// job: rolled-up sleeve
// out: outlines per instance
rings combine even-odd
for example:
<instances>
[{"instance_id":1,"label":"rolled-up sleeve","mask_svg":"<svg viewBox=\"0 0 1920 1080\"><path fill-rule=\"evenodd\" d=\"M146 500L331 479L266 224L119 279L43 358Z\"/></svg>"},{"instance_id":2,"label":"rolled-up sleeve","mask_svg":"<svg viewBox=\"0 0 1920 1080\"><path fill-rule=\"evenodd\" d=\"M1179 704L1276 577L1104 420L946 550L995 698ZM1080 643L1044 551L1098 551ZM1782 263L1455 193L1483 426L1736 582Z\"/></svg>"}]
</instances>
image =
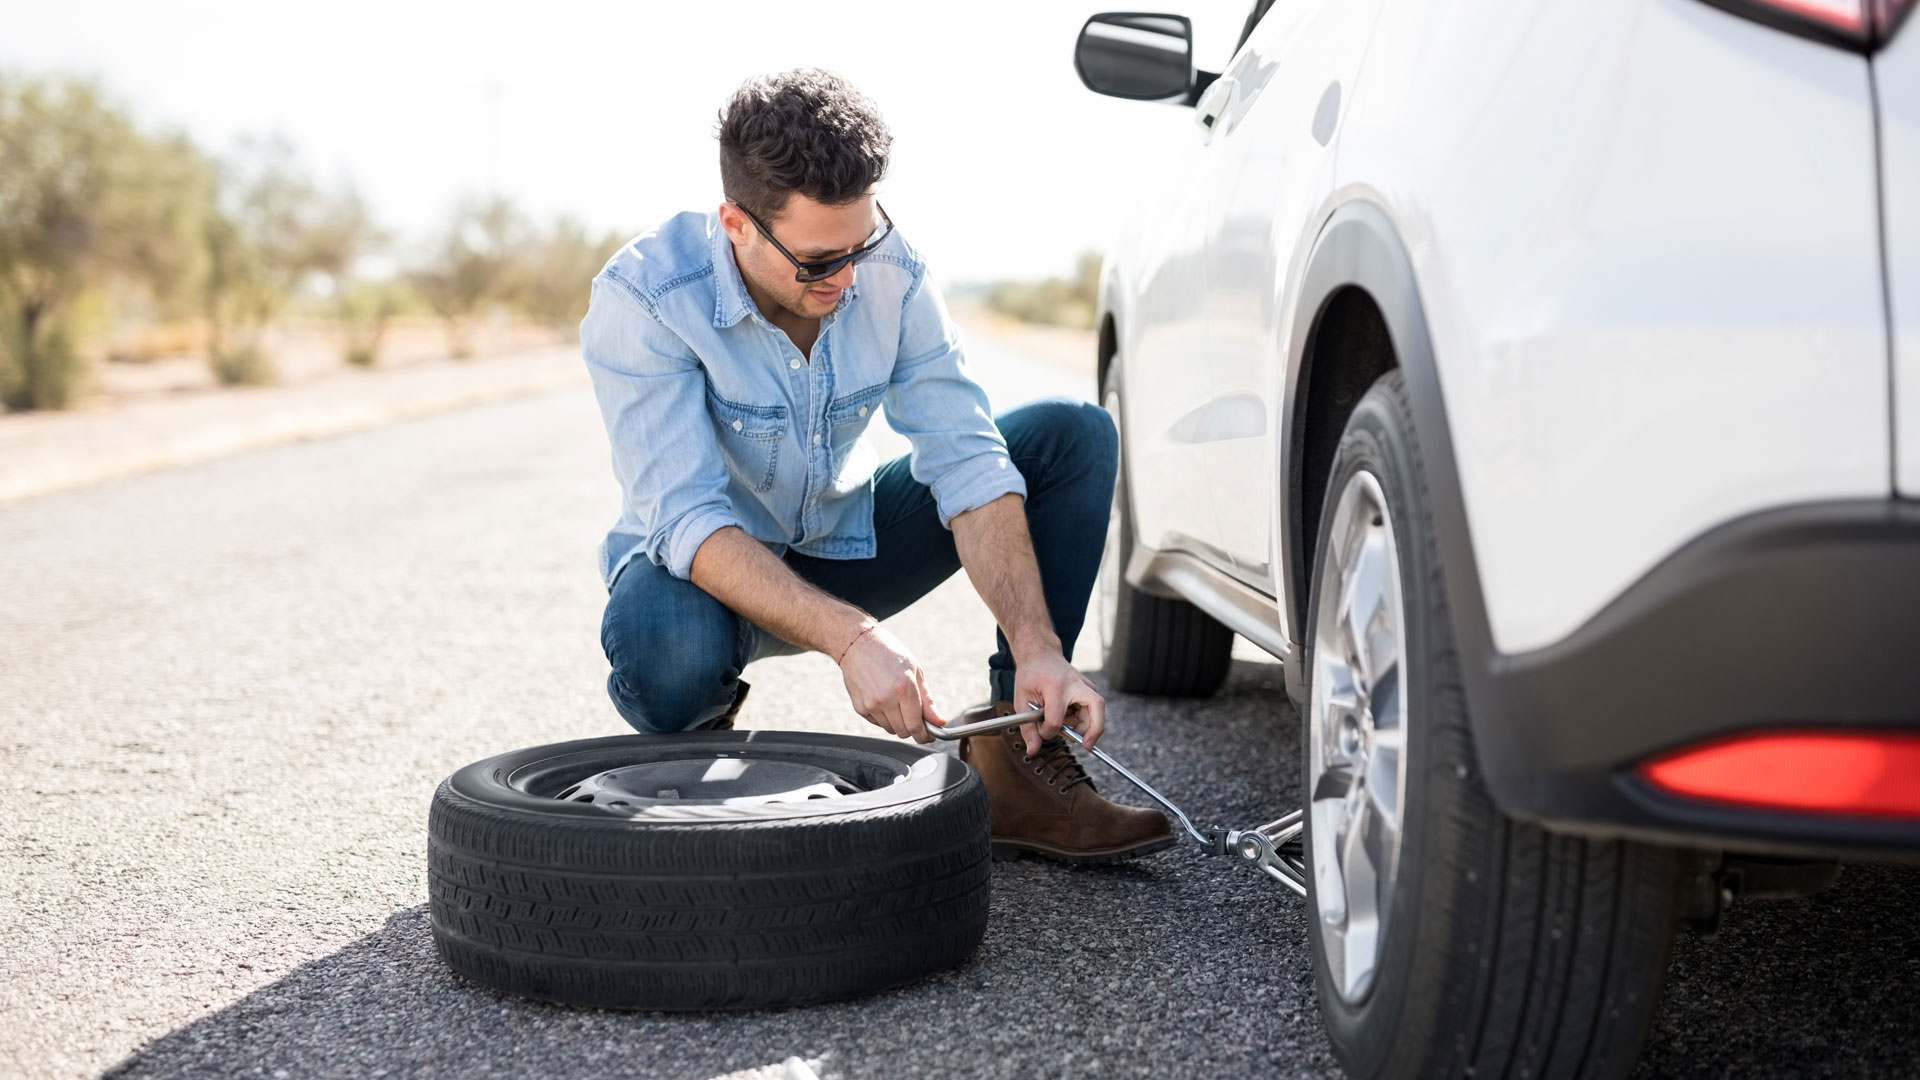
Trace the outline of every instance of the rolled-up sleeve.
<instances>
[{"instance_id":1,"label":"rolled-up sleeve","mask_svg":"<svg viewBox=\"0 0 1920 1080\"><path fill-rule=\"evenodd\" d=\"M705 375L697 359L683 341L651 316L621 282L602 275L593 282L589 311L580 327L582 350L611 445L612 465L625 502L624 520L638 528L640 552L681 579L689 578L694 554L707 537L722 527L739 524L727 492L729 479L705 407Z\"/></svg>"},{"instance_id":2,"label":"rolled-up sleeve","mask_svg":"<svg viewBox=\"0 0 1920 1080\"><path fill-rule=\"evenodd\" d=\"M887 423L910 441L912 452L910 466L913 477L933 491L941 524L950 527L952 518L1010 493L1026 496L1026 483L1011 461L1004 439L994 422L986 392L968 373L958 333L937 290L929 286L924 273L904 298L898 356L884 403Z\"/></svg>"}]
</instances>

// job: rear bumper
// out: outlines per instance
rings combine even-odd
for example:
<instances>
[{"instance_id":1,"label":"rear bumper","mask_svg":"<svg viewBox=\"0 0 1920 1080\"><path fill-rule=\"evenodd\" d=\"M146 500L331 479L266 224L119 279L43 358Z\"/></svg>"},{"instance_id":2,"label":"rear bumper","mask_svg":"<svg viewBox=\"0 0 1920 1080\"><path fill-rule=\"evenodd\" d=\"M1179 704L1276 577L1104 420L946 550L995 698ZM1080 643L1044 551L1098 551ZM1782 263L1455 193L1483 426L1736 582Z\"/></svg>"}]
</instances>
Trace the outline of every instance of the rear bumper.
<instances>
[{"instance_id":1,"label":"rear bumper","mask_svg":"<svg viewBox=\"0 0 1920 1080\"><path fill-rule=\"evenodd\" d=\"M1789 854L1920 855L1920 822L1736 808L1670 796L1635 776L1633 767L1658 754L1705 740L1774 727L1920 730L1920 506L1880 499L1796 506L1749 516L1708 533L1667 559L1568 639L1532 653L1496 656L1467 674L1480 756L1490 791L1505 811L1568 831L1632 836L1682 844Z\"/></svg>"}]
</instances>

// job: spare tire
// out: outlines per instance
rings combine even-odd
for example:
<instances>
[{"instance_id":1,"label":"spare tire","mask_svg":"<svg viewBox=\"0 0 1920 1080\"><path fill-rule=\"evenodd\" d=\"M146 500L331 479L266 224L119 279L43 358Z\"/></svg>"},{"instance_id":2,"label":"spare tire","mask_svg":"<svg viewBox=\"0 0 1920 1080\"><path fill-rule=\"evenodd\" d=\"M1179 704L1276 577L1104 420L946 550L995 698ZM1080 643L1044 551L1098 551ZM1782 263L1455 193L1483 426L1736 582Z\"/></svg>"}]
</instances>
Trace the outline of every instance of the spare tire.
<instances>
[{"instance_id":1,"label":"spare tire","mask_svg":"<svg viewBox=\"0 0 1920 1080\"><path fill-rule=\"evenodd\" d=\"M671 1011L740 1009L813 1003L885 990L962 963L983 938L989 902L990 841L985 790L977 774L956 758L902 742L812 733L726 731L591 739L521 750L477 762L454 773L436 790L428 823L431 927L438 953L457 975L503 992L573 1005Z\"/></svg>"}]
</instances>

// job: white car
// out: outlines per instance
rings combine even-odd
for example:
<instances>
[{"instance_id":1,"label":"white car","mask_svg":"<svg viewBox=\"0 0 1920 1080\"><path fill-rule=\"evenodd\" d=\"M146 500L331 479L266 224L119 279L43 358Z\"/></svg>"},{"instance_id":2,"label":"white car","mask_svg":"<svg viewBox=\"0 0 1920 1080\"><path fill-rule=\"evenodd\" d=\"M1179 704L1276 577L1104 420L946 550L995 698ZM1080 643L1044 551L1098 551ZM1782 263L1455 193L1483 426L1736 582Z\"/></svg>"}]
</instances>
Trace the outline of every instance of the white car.
<instances>
[{"instance_id":1,"label":"white car","mask_svg":"<svg viewBox=\"0 0 1920 1080\"><path fill-rule=\"evenodd\" d=\"M1195 72L1188 19L1143 12L1094 16L1081 33L1075 65L1094 91L1194 108L1199 149L1176 189L1143 208L1104 270L1099 318L1101 392L1122 430L1122 472L1102 587L1108 675L1120 691L1203 695L1221 684L1236 633L1280 658L1304 728L1311 941L1322 1011L1338 1056L1351 1076L1625 1076L1645 1039L1678 922L1710 923L1733 897L1805 894L1833 881L1838 860L1920 854L1920 582L1920 388L1920 30L1899 28L1914 0L1260 0L1224 73Z\"/></svg>"}]
</instances>

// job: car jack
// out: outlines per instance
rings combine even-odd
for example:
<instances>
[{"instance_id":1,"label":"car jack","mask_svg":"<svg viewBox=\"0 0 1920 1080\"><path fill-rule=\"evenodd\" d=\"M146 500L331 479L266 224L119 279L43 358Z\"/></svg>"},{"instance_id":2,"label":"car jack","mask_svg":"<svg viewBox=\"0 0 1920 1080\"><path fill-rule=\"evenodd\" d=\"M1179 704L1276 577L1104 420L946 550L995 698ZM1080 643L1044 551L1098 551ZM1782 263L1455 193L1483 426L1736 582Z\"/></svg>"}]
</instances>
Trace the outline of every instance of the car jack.
<instances>
[{"instance_id":1,"label":"car jack","mask_svg":"<svg viewBox=\"0 0 1920 1080\"><path fill-rule=\"evenodd\" d=\"M1070 728L1062 728L1065 735L1122 776L1172 815L1206 855L1235 857L1249 863L1303 897L1306 893L1303 811L1295 810L1272 822L1247 830L1197 827L1180 807L1099 747L1087 747L1079 733ZM952 741L968 736L999 732L1043 719L1044 710L1032 706L1028 711L966 724L953 724L943 728L928 725L928 732L941 741Z\"/></svg>"}]
</instances>

